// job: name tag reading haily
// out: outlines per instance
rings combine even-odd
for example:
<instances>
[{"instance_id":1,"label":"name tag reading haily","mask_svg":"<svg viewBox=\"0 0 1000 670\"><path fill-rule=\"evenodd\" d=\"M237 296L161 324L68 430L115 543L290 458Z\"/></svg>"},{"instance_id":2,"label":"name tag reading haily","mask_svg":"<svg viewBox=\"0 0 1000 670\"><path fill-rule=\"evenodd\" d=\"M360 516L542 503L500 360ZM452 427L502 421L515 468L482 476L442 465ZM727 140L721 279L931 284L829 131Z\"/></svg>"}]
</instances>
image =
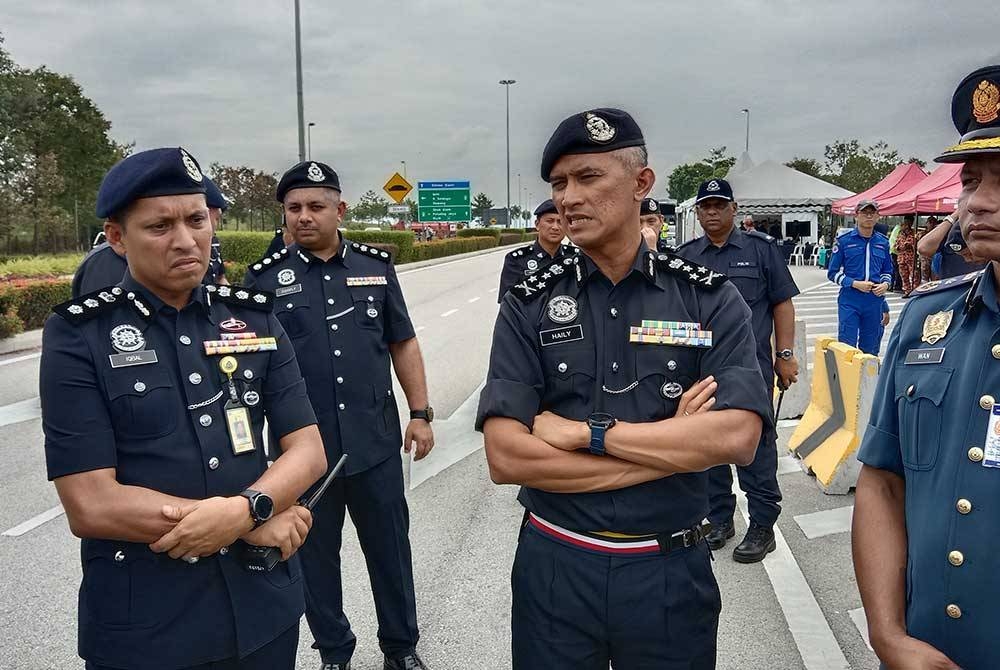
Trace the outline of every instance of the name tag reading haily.
<instances>
[{"instance_id":1,"label":"name tag reading haily","mask_svg":"<svg viewBox=\"0 0 1000 670\"><path fill-rule=\"evenodd\" d=\"M547 346L584 339L582 325L578 325L567 326L559 328L544 330L539 332L541 346Z\"/></svg>"},{"instance_id":2,"label":"name tag reading haily","mask_svg":"<svg viewBox=\"0 0 1000 670\"><path fill-rule=\"evenodd\" d=\"M908 350L905 359L904 365L935 364L941 363L945 352L945 348L929 348L927 349L914 349Z\"/></svg>"}]
</instances>

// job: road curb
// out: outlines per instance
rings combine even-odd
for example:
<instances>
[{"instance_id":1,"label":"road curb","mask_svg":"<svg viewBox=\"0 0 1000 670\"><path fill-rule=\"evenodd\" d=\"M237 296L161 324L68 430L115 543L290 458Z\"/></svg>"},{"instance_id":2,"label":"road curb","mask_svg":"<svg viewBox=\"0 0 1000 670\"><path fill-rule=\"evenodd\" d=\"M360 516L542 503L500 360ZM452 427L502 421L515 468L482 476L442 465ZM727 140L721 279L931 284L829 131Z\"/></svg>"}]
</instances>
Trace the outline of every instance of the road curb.
<instances>
[{"instance_id":1,"label":"road curb","mask_svg":"<svg viewBox=\"0 0 1000 670\"><path fill-rule=\"evenodd\" d=\"M4 339L0 339L0 355L4 355L38 348L41 346L42 338L42 329L38 329L20 333L12 337Z\"/></svg>"},{"instance_id":2,"label":"road curb","mask_svg":"<svg viewBox=\"0 0 1000 670\"><path fill-rule=\"evenodd\" d=\"M497 252L503 250L507 250L527 244L528 242L523 241L517 243L503 246L493 247L485 249L416 262L397 265L397 274L403 274L409 271L465 259Z\"/></svg>"}]
</instances>

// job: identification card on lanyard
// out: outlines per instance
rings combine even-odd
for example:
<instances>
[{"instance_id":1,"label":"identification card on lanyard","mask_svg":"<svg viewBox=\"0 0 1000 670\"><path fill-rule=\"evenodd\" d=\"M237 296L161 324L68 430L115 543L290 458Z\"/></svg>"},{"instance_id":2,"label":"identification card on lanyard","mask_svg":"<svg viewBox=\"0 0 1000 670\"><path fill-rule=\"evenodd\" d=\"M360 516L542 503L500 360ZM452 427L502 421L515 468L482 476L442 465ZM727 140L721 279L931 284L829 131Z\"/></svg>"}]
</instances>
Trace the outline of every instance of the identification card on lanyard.
<instances>
[{"instance_id":1,"label":"identification card on lanyard","mask_svg":"<svg viewBox=\"0 0 1000 670\"><path fill-rule=\"evenodd\" d=\"M1000 404L995 404L992 409L985 438L984 450L985 454L982 463L983 467L1000 468Z\"/></svg>"},{"instance_id":2,"label":"identification card on lanyard","mask_svg":"<svg viewBox=\"0 0 1000 670\"><path fill-rule=\"evenodd\" d=\"M253 434L253 430L248 408L241 403L232 378L233 373L238 369L238 362L233 356L224 356L219 363L219 367L227 376L229 399L224 406L228 432L233 453L237 455L252 452L256 449Z\"/></svg>"}]
</instances>

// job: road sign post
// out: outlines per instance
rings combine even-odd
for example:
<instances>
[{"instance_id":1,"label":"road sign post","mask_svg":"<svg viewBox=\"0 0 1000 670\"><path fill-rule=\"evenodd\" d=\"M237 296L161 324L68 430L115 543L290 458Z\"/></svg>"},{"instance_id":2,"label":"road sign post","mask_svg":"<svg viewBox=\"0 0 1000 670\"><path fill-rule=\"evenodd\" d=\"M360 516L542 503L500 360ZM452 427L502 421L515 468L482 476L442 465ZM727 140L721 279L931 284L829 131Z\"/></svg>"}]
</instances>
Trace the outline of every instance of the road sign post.
<instances>
[{"instance_id":1,"label":"road sign post","mask_svg":"<svg viewBox=\"0 0 1000 670\"><path fill-rule=\"evenodd\" d=\"M403 176L396 172L386 183L383 188L386 193L398 204L401 204L406 197L412 190L412 186Z\"/></svg>"}]
</instances>

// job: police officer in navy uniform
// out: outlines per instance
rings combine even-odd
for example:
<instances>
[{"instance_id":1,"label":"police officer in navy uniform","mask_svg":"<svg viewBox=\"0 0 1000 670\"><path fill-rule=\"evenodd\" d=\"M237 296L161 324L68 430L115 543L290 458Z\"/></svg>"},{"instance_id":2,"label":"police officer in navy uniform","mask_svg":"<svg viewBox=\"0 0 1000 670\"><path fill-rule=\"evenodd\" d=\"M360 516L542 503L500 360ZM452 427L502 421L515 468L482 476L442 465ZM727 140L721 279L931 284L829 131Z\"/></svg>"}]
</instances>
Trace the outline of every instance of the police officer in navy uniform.
<instances>
[{"instance_id":1,"label":"police officer in navy uniform","mask_svg":"<svg viewBox=\"0 0 1000 670\"><path fill-rule=\"evenodd\" d=\"M751 310L758 365L769 388L774 386L776 373L779 388L785 389L797 380L798 364L793 352L795 315L792 299L799 292L774 237L752 230L746 231L735 226L737 204L730 184L725 179L709 179L700 185L695 202L696 215L705 234L681 246L677 254L727 275ZM780 513L781 494L777 479L776 431L764 431L753 463L737 469L739 483L748 500L750 523L746 536L733 552L733 559L742 563L758 562L775 549L774 525ZM732 492L732 472L727 464L709 470L710 521L713 527L707 539L712 550L720 550L735 533L733 519L736 508L736 497ZM770 343L774 332L776 353Z\"/></svg>"},{"instance_id":2,"label":"police officer in navy uniform","mask_svg":"<svg viewBox=\"0 0 1000 670\"><path fill-rule=\"evenodd\" d=\"M644 198L640 210L640 222L643 238L648 248L663 252L672 252L675 250L669 246L664 236L666 234L664 218L660 210L659 202L653 198Z\"/></svg>"},{"instance_id":3,"label":"police officer in navy uniform","mask_svg":"<svg viewBox=\"0 0 1000 670\"><path fill-rule=\"evenodd\" d=\"M419 670L426 667L415 650L418 639L407 504L404 495L400 443L419 460L433 448L433 410L429 407L422 357L389 252L345 239L338 228L346 210L337 173L323 162L307 161L290 168L279 181L276 194L296 243L250 266L246 283L276 293L275 315L287 331L299 356L330 464L347 452L346 477L336 479L316 509L316 524L301 554L306 578L307 618L325 670L346 670L357 642L343 610L340 555L345 509L350 511L368 566L379 624L379 641L386 670ZM390 369L390 359L411 408L409 424L402 436Z\"/></svg>"},{"instance_id":4,"label":"police officer in navy uniform","mask_svg":"<svg viewBox=\"0 0 1000 670\"><path fill-rule=\"evenodd\" d=\"M1000 504L1000 374L1000 242L1000 66L990 66L971 73L959 85L952 99L952 117L962 140L939 155L937 162L963 162L961 203L967 211L959 219L970 252L990 261L983 271L921 285L903 311L892 334L859 457L863 464L857 487L852 540L856 574L867 616L872 646L886 668L938 668L976 670L995 668L1000 654L1000 639L994 634L1000 614L1000 588L995 577L1000 524L996 511Z\"/></svg>"},{"instance_id":5,"label":"police officer in navy uniform","mask_svg":"<svg viewBox=\"0 0 1000 670\"><path fill-rule=\"evenodd\" d=\"M555 260L578 253L578 249L572 245L562 244L565 234L564 223L550 198L542 203L534 210L537 238L532 244L515 250L506 255L502 271L498 293L498 302L502 302L504 296L510 287L537 272L538 268Z\"/></svg>"},{"instance_id":6,"label":"police officer in navy uniform","mask_svg":"<svg viewBox=\"0 0 1000 670\"><path fill-rule=\"evenodd\" d=\"M892 281L893 265L890 255L888 238L874 228L879 218L877 201L863 200L857 204L857 227L838 236L832 248L833 252L827 270L827 277L842 288L838 296L838 340L869 354L878 355L880 347L880 332L882 298L887 292Z\"/></svg>"},{"instance_id":7,"label":"police officer in navy uniform","mask_svg":"<svg viewBox=\"0 0 1000 670\"><path fill-rule=\"evenodd\" d=\"M127 251L130 271L117 283L58 306L45 324L40 373L40 393L48 475L54 482L73 533L81 538L82 580L79 601L79 651L89 670L118 669L173 670L182 668L248 670L294 668L300 618L305 604L297 555L312 522L308 510L293 503L327 469L322 444L290 341L271 311L272 295L257 290L201 284L208 262L212 230L205 200L205 183L197 162L181 148L163 148L133 154L107 173L97 197L97 215L108 220L108 242ZM248 544L280 547L284 561L266 575L245 568ZM280 441L279 448L265 455L261 435L265 416ZM238 341L244 353L227 352Z\"/></svg>"},{"instance_id":8,"label":"police officer in navy uniform","mask_svg":"<svg viewBox=\"0 0 1000 670\"><path fill-rule=\"evenodd\" d=\"M225 276L225 268L221 253L221 245L217 235L217 231L220 225L224 212L229 208L229 203L215 182L206 176L205 180L206 192L205 197L209 210L213 231L211 242L211 251L209 265L203 282L207 284L229 284Z\"/></svg>"},{"instance_id":9,"label":"police officer in navy uniform","mask_svg":"<svg viewBox=\"0 0 1000 670\"><path fill-rule=\"evenodd\" d=\"M542 153L541 177L552 185L552 197L581 255L552 262L512 287L502 304L495 328L490 365L477 414L477 428L483 431L491 476L496 483L522 485L518 498L526 512L512 573L512 644L514 670L578 668L714 668L720 599L703 536L708 508L706 469L727 462L750 463L764 427L771 425L769 397L756 363L750 312L734 286L721 274L680 257L649 251L639 232L639 206L655 181L640 128L628 113L615 109L595 109L568 117L557 128Z\"/></svg>"}]
</instances>

